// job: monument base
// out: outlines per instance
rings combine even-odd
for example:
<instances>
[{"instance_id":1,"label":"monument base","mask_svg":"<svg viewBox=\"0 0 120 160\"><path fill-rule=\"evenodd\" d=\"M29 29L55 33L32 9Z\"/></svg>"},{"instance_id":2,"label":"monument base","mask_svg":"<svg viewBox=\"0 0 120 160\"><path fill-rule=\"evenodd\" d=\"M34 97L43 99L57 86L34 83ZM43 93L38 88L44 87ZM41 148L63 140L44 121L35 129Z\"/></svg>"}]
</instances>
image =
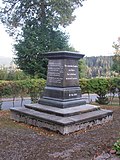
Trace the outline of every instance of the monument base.
<instances>
[{"instance_id":1,"label":"monument base","mask_svg":"<svg viewBox=\"0 0 120 160\"><path fill-rule=\"evenodd\" d=\"M73 107L86 104L86 101L82 99L78 98L80 99L72 99L68 101L69 100L63 101L58 100L43 98L41 98L38 103L43 105L48 106L48 105L53 107L62 108L66 108Z\"/></svg>"},{"instance_id":2,"label":"monument base","mask_svg":"<svg viewBox=\"0 0 120 160\"><path fill-rule=\"evenodd\" d=\"M113 118L112 113L114 113L110 110L105 110L93 105L87 104L74 107L64 108L60 108L42 105L43 104L27 104L29 105L25 105L25 107L13 108L11 108L11 119L12 119L18 122L22 122L27 124L39 127L47 128L54 131L59 131L62 135L70 133L83 129L87 129L89 127L95 126L101 124L111 121Z\"/></svg>"}]
</instances>

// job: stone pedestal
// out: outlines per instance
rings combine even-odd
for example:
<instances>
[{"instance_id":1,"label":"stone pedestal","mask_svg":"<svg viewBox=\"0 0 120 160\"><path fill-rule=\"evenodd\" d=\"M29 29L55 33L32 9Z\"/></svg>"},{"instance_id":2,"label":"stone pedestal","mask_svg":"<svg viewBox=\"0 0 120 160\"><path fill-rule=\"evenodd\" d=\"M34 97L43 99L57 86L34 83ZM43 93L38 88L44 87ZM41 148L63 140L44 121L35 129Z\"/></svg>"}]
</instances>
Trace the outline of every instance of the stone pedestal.
<instances>
[{"instance_id":1,"label":"stone pedestal","mask_svg":"<svg viewBox=\"0 0 120 160\"><path fill-rule=\"evenodd\" d=\"M72 107L86 103L81 97L81 93L80 89L79 84L78 60L84 56L80 54L72 52L67 52L63 51L65 52L54 52L46 54L45 57L49 59L48 65L47 82L43 96L38 103L40 104L53 106L54 107L63 108Z\"/></svg>"},{"instance_id":2,"label":"stone pedestal","mask_svg":"<svg viewBox=\"0 0 120 160\"><path fill-rule=\"evenodd\" d=\"M80 54L76 52L60 51L62 52L52 52L45 54L45 57L49 59L48 63L47 82L42 98L39 100L38 104L31 104L27 105L26 104L24 108L11 108L11 118L17 121L40 127L48 128L55 131L58 131L63 134L67 134L84 128L85 129L90 126L91 126L104 123L109 121L112 120L112 111L105 110L99 109L101 108L93 105L87 104L86 105L86 101L81 97L81 90L79 86L78 60L84 56L84 55Z\"/></svg>"}]
</instances>

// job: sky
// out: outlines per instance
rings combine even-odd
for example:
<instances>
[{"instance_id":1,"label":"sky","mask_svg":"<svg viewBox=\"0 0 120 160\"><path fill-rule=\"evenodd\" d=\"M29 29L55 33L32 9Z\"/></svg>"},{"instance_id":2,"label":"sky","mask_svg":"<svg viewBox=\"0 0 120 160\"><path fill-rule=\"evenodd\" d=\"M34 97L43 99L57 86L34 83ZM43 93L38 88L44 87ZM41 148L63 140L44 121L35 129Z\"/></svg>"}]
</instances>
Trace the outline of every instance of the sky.
<instances>
[{"instance_id":1,"label":"sky","mask_svg":"<svg viewBox=\"0 0 120 160\"><path fill-rule=\"evenodd\" d=\"M82 54L85 54L85 56L99 56L101 55L108 56L113 54L113 50L112 45L115 40L115 43L120 35L120 0L88 0L83 3L83 7L78 8L75 12L76 18L76 20L64 30L69 33L70 37L70 44L78 51ZM12 43L14 43L11 37L6 33L4 28L2 24L0 24L0 56L10 57L14 57L14 55L12 51Z\"/></svg>"}]
</instances>

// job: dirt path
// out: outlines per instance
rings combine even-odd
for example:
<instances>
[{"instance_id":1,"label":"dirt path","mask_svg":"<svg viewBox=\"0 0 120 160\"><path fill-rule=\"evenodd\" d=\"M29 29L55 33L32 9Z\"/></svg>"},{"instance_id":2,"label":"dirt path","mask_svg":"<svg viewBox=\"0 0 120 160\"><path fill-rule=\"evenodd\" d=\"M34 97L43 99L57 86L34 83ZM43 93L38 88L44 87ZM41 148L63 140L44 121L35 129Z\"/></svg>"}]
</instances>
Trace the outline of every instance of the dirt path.
<instances>
[{"instance_id":1,"label":"dirt path","mask_svg":"<svg viewBox=\"0 0 120 160\"><path fill-rule=\"evenodd\" d=\"M85 131L80 131L67 135L64 136L54 132L43 129L39 129L35 127L30 126L20 123L13 122L9 117L11 112L7 111L0 111L0 160L91 160L95 158L93 157L99 156L103 151L108 152L109 152L113 145L115 141L119 138L120 138L120 110L119 106L114 108L110 107L108 108L114 110L114 119L113 121L102 126L95 127Z\"/></svg>"}]
</instances>

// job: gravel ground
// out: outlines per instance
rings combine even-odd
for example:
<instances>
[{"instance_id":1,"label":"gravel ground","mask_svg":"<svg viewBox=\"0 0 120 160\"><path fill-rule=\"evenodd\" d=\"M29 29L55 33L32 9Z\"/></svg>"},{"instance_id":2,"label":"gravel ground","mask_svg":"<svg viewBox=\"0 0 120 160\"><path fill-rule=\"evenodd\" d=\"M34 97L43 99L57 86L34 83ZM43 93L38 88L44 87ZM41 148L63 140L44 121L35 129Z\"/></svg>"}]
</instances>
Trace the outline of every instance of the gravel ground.
<instances>
[{"instance_id":1,"label":"gravel ground","mask_svg":"<svg viewBox=\"0 0 120 160\"><path fill-rule=\"evenodd\" d=\"M12 121L9 117L11 112L7 111L0 111L0 160L107 160L120 160L120 158L119 158L114 155L110 155L109 153L115 141L120 138L120 107L107 107L107 109L110 109L114 111L114 120L101 126L102 125L95 127L91 128L85 131L80 131L67 135L64 136L58 133L53 132L45 129L39 129L35 127L29 126L25 124Z\"/></svg>"}]
</instances>

